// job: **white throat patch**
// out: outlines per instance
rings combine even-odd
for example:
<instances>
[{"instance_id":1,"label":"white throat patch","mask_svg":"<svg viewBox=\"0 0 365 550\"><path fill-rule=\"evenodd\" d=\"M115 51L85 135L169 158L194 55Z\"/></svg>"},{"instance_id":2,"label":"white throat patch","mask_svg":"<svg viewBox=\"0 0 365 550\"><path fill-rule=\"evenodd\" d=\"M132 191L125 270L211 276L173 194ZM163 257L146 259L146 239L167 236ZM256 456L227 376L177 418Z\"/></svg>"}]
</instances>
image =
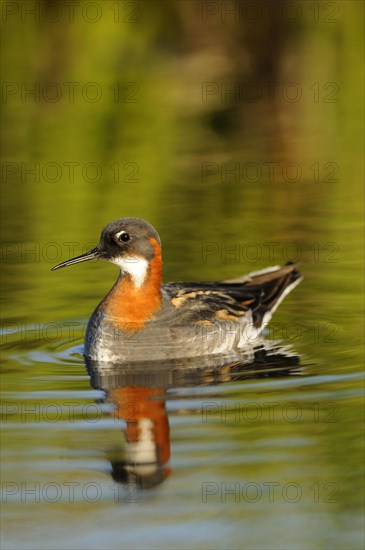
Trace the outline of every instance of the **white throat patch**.
<instances>
[{"instance_id":1,"label":"white throat patch","mask_svg":"<svg viewBox=\"0 0 365 550\"><path fill-rule=\"evenodd\" d=\"M132 278L133 282L136 287L141 287L145 281L148 269L148 261L142 257L136 256L124 256L126 257L114 258L110 261L119 266L122 273L129 274Z\"/></svg>"}]
</instances>

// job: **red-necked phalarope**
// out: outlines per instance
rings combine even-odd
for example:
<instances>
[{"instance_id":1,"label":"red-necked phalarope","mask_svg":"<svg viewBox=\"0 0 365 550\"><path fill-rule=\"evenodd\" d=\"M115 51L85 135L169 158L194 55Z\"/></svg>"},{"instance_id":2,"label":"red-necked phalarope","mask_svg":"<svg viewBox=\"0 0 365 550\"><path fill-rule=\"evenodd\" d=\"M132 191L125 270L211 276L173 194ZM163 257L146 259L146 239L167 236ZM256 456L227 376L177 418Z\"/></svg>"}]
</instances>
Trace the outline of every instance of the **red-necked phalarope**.
<instances>
[{"instance_id":1,"label":"red-necked phalarope","mask_svg":"<svg viewBox=\"0 0 365 550\"><path fill-rule=\"evenodd\" d=\"M89 321L85 338L85 356L92 360L106 362L138 361L193 357L234 352L250 344L258 337L283 299L303 278L294 264L271 267L247 275L241 278L219 282L189 283L172 283L162 284L162 266L161 243L158 233L148 222L137 218L122 218L108 224L102 231L100 242L93 250L55 266L53 270L88 260L103 259L120 266L120 275L111 290L96 308Z\"/></svg>"}]
</instances>

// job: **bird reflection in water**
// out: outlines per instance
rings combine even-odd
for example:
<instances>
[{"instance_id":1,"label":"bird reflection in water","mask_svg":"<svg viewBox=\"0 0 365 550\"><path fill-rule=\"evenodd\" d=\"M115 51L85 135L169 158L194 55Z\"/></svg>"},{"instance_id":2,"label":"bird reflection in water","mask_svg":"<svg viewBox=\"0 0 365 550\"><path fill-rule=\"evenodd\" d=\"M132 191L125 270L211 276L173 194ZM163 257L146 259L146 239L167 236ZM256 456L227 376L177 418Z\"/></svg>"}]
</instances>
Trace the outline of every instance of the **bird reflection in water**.
<instances>
[{"instance_id":1,"label":"bird reflection in water","mask_svg":"<svg viewBox=\"0 0 365 550\"><path fill-rule=\"evenodd\" d=\"M301 369L299 356L292 352L288 347L279 346L265 339L236 356L224 356L202 357L189 361L177 360L164 363L159 362L116 365L100 364L86 360L87 369L91 377L91 387L106 392L103 402L113 404L113 417L125 423L123 430L125 441L124 449L115 448L107 453L111 466L111 475L113 480L124 485L131 485L137 489L150 489L160 485L171 473L170 462L170 440L168 414L166 408L167 391L172 389L214 385L251 378L262 378L286 376L290 374L300 374Z\"/></svg>"},{"instance_id":2,"label":"bird reflection in water","mask_svg":"<svg viewBox=\"0 0 365 550\"><path fill-rule=\"evenodd\" d=\"M117 482L136 485L140 488L146 489L160 484L170 473L169 461L170 455L169 423L165 405L166 393L165 389L155 388L144 386L127 386L112 389L108 395L108 399L113 402L115 409L115 417L126 422L125 436L126 442L126 449L125 458L121 460L116 457L111 459L112 477Z\"/></svg>"}]
</instances>

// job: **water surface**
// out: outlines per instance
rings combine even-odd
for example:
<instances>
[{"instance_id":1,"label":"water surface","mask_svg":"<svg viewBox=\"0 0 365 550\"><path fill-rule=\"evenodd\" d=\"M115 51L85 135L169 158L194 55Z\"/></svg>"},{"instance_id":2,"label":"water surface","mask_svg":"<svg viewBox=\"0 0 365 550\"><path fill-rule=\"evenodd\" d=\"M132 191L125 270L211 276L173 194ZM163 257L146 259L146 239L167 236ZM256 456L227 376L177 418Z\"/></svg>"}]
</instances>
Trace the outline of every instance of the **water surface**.
<instances>
[{"instance_id":1,"label":"water surface","mask_svg":"<svg viewBox=\"0 0 365 550\"><path fill-rule=\"evenodd\" d=\"M52 101L13 92L3 104L4 149L2 258L4 299L2 329L2 451L3 549L155 548L363 548L363 420L362 223L363 117L360 105L363 6L358 2L333 2L339 13L310 10L307 2L296 2L303 12L298 21L262 19L255 25L213 17L203 22L200 2L173 2L163 9L154 2L140 3L136 22L115 24L112 10L103 11L99 23L61 20L56 24L8 15L4 25L6 81L20 85L74 82L97 82L104 94L94 103L81 94ZM247 350L238 360L200 360L189 364L145 365L111 371L86 367L82 355L83 334L89 315L117 277L115 265L89 263L51 274L51 266L96 245L102 227L115 218L134 215L148 219L158 230L163 243L165 281L229 279L266 266L297 259L305 279L281 305L265 334L265 347ZM251 82L264 91L275 81L275 93L250 101L245 91ZM134 92L137 101L115 99L116 81L125 95ZM142 461L137 441L143 434L150 443ZM288 94L288 84L295 82L302 94L296 102ZM240 96L221 94L236 83L244 90ZM202 96L205 84L214 82L211 95ZM143 421L136 431L135 420Z\"/></svg>"}]
</instances>

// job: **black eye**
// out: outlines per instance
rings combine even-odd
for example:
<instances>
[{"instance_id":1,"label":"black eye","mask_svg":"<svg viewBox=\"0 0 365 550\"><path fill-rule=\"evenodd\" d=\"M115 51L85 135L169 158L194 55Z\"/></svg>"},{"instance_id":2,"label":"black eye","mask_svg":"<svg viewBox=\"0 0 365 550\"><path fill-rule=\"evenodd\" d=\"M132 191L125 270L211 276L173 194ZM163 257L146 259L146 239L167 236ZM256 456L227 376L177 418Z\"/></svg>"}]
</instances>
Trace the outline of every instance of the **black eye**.
<instances>
[{"instance_id":1,"label":"black eye","mask_svg":"<svg viewBox=\"0 0 365 550\"><path fill-rule=\"evenodd\" d=\"M119 235L119 240L123 242L126 242L130 240L130 235L128 233L124 232Z\"/></svg>"}]
</instances>

